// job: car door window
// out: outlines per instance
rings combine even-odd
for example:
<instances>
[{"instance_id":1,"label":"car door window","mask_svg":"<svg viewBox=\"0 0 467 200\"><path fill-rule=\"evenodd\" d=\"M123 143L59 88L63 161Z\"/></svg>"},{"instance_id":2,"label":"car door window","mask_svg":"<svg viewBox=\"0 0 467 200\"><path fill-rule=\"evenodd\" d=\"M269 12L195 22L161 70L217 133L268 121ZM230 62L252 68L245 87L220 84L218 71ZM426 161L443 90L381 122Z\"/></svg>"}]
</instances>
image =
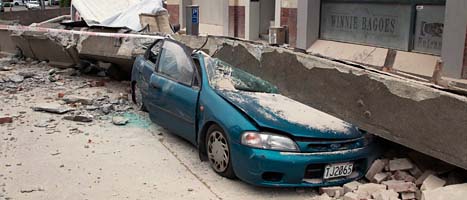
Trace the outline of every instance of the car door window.
<instances>
[{"instance_id":1,"label":"car door window","mask_svg":"<svg viewBox=\"0 0 467 200\"><path fill-rule=\"evenodd\" d=\"M169 41L165 41L163 45L163 49L161 55L159 63L158 72L175 80L186 85L191 85L193 79L194 71L192 64L183 47L173 42Z\"/></svg>"},{"instance_id":2,"label":"car door window","mask_svg":"<svg viewBox=\"0 0 467 200\"><path fill-rule=\"evenodd\" d=\"M154 64L156 64L159 57L160 52L162 48L162 40L159 40L154 44L148 53L147 58L148 60Z\"/></svg>"}]
</instances>

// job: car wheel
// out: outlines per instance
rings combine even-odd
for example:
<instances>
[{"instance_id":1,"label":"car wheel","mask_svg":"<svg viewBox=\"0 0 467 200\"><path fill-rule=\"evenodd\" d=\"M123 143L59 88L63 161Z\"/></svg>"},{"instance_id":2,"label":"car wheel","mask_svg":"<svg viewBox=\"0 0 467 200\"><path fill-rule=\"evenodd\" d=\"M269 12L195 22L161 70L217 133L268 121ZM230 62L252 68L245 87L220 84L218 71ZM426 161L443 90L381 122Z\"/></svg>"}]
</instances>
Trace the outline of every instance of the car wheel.
<instances>
[{"instance_id":1,"label":"car wheel","mask_svg":"<svg viewBox=\"0 0 467 200\"><path fill-rule=\"evenodd\" d=\"M206 150L209 162L214 171L218 174L224 177L232 179L236 177L235 176L232 165L231 160L231 154L229 142L222 128L216 125L212 125L208 130L208 133L206 139Z\"/></svg>"},{"instance_id":2,"label":"car wheel","mask_svg":"<svg viewBox=\"0 0 467 200\"><path fill-rule=\"evenodd\" d=\"M136 82L133 86L133 88L132 97L134 102L134 106L136 109L137 110L142 111L146 111L146 109L143 102L143 96L141 91Z\"/></svg>"}]
</instances>

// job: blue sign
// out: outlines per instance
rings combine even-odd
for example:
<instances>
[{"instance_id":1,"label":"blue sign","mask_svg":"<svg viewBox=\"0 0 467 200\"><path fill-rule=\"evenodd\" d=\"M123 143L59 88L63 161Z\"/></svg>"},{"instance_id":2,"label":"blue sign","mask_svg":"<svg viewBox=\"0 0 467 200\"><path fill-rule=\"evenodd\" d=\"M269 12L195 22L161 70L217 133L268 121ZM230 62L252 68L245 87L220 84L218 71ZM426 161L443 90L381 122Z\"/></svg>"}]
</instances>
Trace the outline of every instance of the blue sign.
<instances>
[{"instance_id":1,"label":"blue sign","mask_svg":"<svg viewBox=\"0 0 467 200\"><path fill-rule=\"evenodd\" d=\"M194 24L198 24L199 22L199 8L193 8L192 11L192 23Z\"/></svg>"}]
</instances>

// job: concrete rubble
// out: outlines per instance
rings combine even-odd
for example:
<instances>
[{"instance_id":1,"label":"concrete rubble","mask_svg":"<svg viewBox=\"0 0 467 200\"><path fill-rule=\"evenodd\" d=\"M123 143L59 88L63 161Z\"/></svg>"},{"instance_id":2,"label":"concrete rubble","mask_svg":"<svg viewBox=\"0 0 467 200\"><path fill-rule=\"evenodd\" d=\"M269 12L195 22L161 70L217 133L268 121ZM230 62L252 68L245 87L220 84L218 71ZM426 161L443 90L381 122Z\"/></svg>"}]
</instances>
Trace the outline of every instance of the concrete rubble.
<instances>
[{"instance_id":1,"label":"concrete rubble","mask_svg":"<svg viewBox=\"0 0 467 200\"><path fill-rule=\"evenodd\" d=\"M408 158L399 158L395 157L391 159L381 159L375 160L366 175L364 179L344 184L343 187L324 187L319 189L320 193L332 199L355 200L366 200L370 199L377 200L421 200L427 195L434 199L440 193L445 193L445 191L452 191L454 194L463 192L457 191L451 188L461 187L462 184L457 183L452 185L446 186L446 181L449 177L450 173L442 172L437 173L431 170L427 170L424 172L419 171L420 167L416 165ZM421 168L427 168L434 167L429 164L425 164ZM454 200L460 200L464 198L453 198ZM415 184L421 180L422 184ZM464 176L464 183L467 181ZM413 170L415 168L418 170Z\"/></svg>"},{"instance_id":2,"label":"concrete rubble","mask_svg":"<svg viewBox=\"0 0 467 200\"><path fill-rule=\"evenodd\" d=\"M72 76L63 73L55 83L49 80L49 70L59 73L61 69L53 68L47 63L40 63L30 59L16 58L20 61L13 64L6 64L10 71L0 71L0 78L12 74L32 73L33 77L25 78L23 82L6 81L0 84L0 111L0 191L0 199L86 199L90 197L100 199L154 199L158 198L169 199L220 199L196 177L209 171L208 166L203 166L203 170L194 175L185 168L192 165L185 158L194 158L190 149L185 154L179 153L177 158L167 148L175 149L174 143L165 143L166 147L161 142L167 134L163 129L153 125L145 115L132 109L128 100L128 81L114 81L107 77L99 77L95 74L83 74L79 76ZM112 124L112 116L122 116L129 120L125 126L116 126ZM88 101L71 101L67 103L62 99L68 96L81 97L92 99L92 105L86 105ZM62 119L65 118L92 115L92 122L72 121ZM97 87L90 83L105 81L108 85ZM104 113L102 109L105 104L111 104L113 108ZM177 159L184 159L185 166ZM164 132L164 136L155 134ZM195 172L198 168L192 168Z\"/></svg>"}]
</instances>

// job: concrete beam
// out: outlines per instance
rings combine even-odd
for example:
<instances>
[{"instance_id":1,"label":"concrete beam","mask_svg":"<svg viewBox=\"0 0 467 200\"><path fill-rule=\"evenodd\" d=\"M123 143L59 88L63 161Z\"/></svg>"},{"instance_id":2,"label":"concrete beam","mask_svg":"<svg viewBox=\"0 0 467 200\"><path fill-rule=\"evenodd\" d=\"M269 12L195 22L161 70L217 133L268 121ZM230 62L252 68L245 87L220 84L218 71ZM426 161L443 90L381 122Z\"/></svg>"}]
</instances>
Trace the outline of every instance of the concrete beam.
<instances>
[{"instance_id":1,"label":"concrete beam","mask_svg":"<svg viewBox=\"0 0 467 200\"><path fill-rule=\"evenodd\" d=\"M351 123L355 124L361 128L379 136L455 165L467 170L467 135L465 131L467 127L467 97L443 91L431 85L382 72L354 67L310 55L302 54L279 48L271 47L244 42L213 38L204 49L208 52L216 52L215 56L229 63L266 80L277 86L282 94L320 110L331 114ZM177 39L190 46L196 47L202 44L204 40L191 37L178 37Z\"/></svg>"},{"instance_id":2,"label":"concrete beam","mask_svg":"<svg viewBox=\"0 0 467 200\"><path fill-rule=\"evenodd\" d=\"M463 0L446 0L446 7L444 27L443 38L442 57L444 64L443 74L448 77L453 78L461 78L462 74L464 54L465 44L466 39L467 21L467 1Z\"/></svg>"}]
</instances>

